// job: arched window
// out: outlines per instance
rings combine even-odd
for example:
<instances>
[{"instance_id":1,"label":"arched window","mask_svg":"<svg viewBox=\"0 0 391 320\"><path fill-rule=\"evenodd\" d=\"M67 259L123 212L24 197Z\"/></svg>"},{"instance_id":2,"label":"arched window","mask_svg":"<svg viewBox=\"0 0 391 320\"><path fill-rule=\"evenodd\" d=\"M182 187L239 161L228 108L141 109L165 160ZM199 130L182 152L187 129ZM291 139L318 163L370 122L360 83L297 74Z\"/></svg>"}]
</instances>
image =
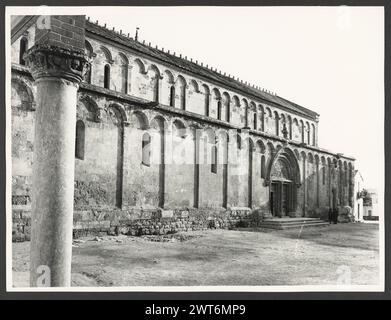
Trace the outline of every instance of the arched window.
<instances>
[{"instance_id":1,"label":"arched window","mask_svg":"<svg viewBox=\"0 0 391 320\"><path fill-rule=\"evenodd\" d=\"M202 85L202 86L204 97L204 114L205 116L209 116L209 112L210 98L210 92L209 87L205 84Z\"/></svg>"},{"instance_id":2,"label":"arched window","mask_svg":"<svg viewBox=\"0 0 391 320\"><path fill-rule=\"evenodd\" d=\"M218 153L217 147L216 145L212 145L211 148L211 172L216 174L217 172L217 160L218 156L217 151Z\"/></svg>"},{"instance_id":3,"label":"arched window","mask_svg":"<svg viewBox=\"0 0 391 320\"><path fill-rule=\"evenodd\" d=\"M152 98L154 102L159 102L160 98L160 91L159 93L160 85L160 78L161 78L159 69L154 65L152 65L149 72L150 74L152 93Z\"/></svg>"},{"instance_id":4,"label":"arched window","mask_svg":"<svg viewBox=\"0 0 391 320\"><path fill-rule=\"evenodd\" d=\"M221 120L221 113L222 105L221 100L218 100L217 105L217 119L220 120Z\"/></svg>"},{"instance_id":5,"label":"arched window","mask_svg":"<svg viewBox=\"0 0 391 320\"><path fill-rule=\"evenodd\" d=\"M179 93L178 91L179 97L179 104L180 104L179 108L183 110L186 110L186 87L187 85L185 80L182 76L178 76L177 85L178 83L178 87Z\"/></svg>"},{"instance_id":6,"label":"arched window","mask_svg":"<svg viewBox=\"0 0 391 320\"><path fill-rule=\"evenodd\" d=\"M186 87L182 87L184 88L181 88L181 108L182 110L186 110Z\"/></svg>"},{"instance_id":7,"label":"arched window","mask_svg":"<svg viewBox=\"0 0 391 320\"><path fill-rule=\"evenodd\" d=\"M279 126L279 114L278 116L277 112L275 112L275 133L278 137L279 135L279 131L280 133Z\"/></svg>"},{"instance_id":8,"label":"arched window","mask_svg":"<svg viewBox=\"0 0 391 320\"><path fill-rule=\"evenodd\" d=\"M121 92L127 94L128 92L128 65L124 64L121 67Z\"/></svg>"},{"instance_id":9,"label":"arched window","mask_svg":"<svg viewBox=\"0 0 391 320\"><path fill-rule=\"evenodd\" d=\"M20 41L19 59L19 64L24 65L26 64L25 59L24 61L23 57L27 50L28 46L28 42L27 38L23 37Z\"/></svg>"},{"instance_id":10,"label":"arched window","mask_svg":"<svg viewBox=\"0 0 391 320\"><path fill-rule=\"evenodd\" d=\"M204 100L205 106L205 115L208 116L209 116L209 93L205 93L205 102Z\"/></svg>"},{"instance_id":11,"label":"arched window","mask_svg":"<svg viewBox=\"0 0 391 320\"><path fill-rule=\"evenodd\" d=\"M325 185L326 177L326 167L322 167L322 181L323 185Z\"/></svg>"},{"instance_id":12,"label":"arched window","mask_svg":"<svg viewBox=\"0 0 391 320\"><path fill-rule=\"evenodd\" d=\"M241 138L238 134L237 136L237 148L239 151L242 147Z\"/></svg>"},{"instance_id":13,"label":"arched window","mask_svg":"<svg viewBox=\"0 0 391 320\"><path fill-rule=\"evenodd\" d=\"M93 50L91 44L87 41L85 41L85 52L90 59L94 58L93 57ZM89 84L91 84L92 70L92 64L90 64L88 69L84 76L84 81Z\"/></svg>"},{"instance_id":14,"label":"arched window","mask_svg":"<svg viewBox=\"0 0 391 320\"><path fill-rule=\"evenodd\" d=\"M170 89L170 105L171 107L175 107L175 87L173 84Z\"/></svg>"},{"instance_id":15,"label":"arched window","mask_svg":"<svg viewBox=\"0 0 391 320\"><path fill-rule=\"evenodd\" d=\"M261 178L264 178L262 179L266 178L266 162L264 154L261 159Z\"/></svg>"},{"instance_id":16,"label":"arched window","mask_svg":"<svg viewBox=\"0 0 391 320\"><path fill-rule=\"evenodd\" d=\"M260 109L260 129L261 131L265 131L265 112L263 106L261 106Z\"/></svg>"},{"instance_id":17,"label":"arched window","mask_svg":"<svg viewBox=\"0 0 391 320\"><path fill-rule=\"evenodd\" d=\"M249 112L248 108L248 104L247 100L243 99L242 98L242 103L243 107L242 109L244 113L244 126L247 127L249 126L248 112Z\"/></svg>"},{"instance_id":18,"label":"arched window","mask_svg":"<svg viewBox=\"0 0 391 320\"><path fill-rule=\"evenodd\" d=\"M231 102L231 99L228 93L226 92L225 91L222 95L222 104L224 109L224 113L226 114L222 114L223 120L230 122L231 114L230 106Z\"/></svg>"},{"instance_id":19,"label":"arched window","mask_svg":"<svg viewBox=\"0 0 391 320\"><path fill-rule=\"evenodd\" d=\"M110 89L110 65L108 64L106 64L104 68L104 88L109 89Z\"/></svg>"},{"instance_id":20,"label":"arched window","mask_svg":"<svg viewBox=\"0 0 391 320\"><path fill-rule=\"evenodd\" d=\"M159 76L157 73L153 79L153 98L154 102L159 102Z\"/></svg>"},{"instance_id":21,"label":"arched window","mask_svg":"<svg viewBox=\"0 0 391 320\"><path fill-rule=\"evenodd\" d=\"M120 92L126 94L128 93L128 75L129 63L128 59L125 54L121 53L119 53L115 60L115 65L118 65L118 77L120 81L119 86L114 89L118 90L118 88Z\"/></svg>"},{"instance_id":22,"label":"arched window","mask_svg":"<svg viewBox=\"0 0 391 320\"><path fill-rule=\"evenodd\" d=\"M255 112L253 115L253 127L254 125L253 129L256 130L257 130L257 115Z\"/></svg>"},{"instance_id":23,"label":"arched window","mask_svg":"<svg viewBox=\"0 0 391 320\"><path fill-rule=\"evenodd\" d=\"M75 156L77 159L84 160L85 148L85 125L83 121L82 120L78 120L76 123L76 132L75 151Z\"/></svg>"},{"instance_id":24,"label":"arched window","mask_svg":"<svg viewBox=\"0 0 391 320\"><path fill-rule=\"evenodd\" d=\"M143 134L142 141L142 164L146 166L150 166L151 152L150 148L151 142L151 138L149 134L147 132Z\"/></svg>"}]
</instances>

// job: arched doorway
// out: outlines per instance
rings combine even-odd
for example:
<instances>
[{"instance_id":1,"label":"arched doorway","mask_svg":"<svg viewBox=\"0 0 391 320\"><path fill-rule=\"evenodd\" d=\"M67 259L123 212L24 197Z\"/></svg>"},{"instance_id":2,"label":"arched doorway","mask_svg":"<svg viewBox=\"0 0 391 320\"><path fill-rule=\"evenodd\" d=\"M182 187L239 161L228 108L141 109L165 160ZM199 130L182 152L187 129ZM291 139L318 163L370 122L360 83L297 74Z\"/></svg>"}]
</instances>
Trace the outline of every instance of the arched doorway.
<instances>
[{"instance_id":1,"label":"arched doorway","mask_svg":"<svg viewBox=\"0 0 391 320\"><path fill-rule=\"evenodd\" d=\"M267 183L270 185L269 201L270 205L270 211L273 217L278 217L295 216L297 201L297 189L300 184L300 172L298 162L296 156L290 149L282 148L275 155L269 166Z\"/></svg>"}]
</instances>

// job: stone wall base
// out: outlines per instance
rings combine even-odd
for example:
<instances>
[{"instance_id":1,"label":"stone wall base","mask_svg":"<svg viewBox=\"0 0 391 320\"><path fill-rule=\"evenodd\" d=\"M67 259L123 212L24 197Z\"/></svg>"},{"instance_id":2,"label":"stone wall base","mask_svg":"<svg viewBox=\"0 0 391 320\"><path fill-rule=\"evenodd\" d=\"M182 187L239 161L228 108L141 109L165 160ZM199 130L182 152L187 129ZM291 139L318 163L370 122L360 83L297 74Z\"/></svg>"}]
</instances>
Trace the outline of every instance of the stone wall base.
<instances>
[{"instance_id":1,"label":"stone wall base","mask_svg":"<svg viewBox=\"0 0 391 320\"><path fill-rule=\"evenodd\" d=\"M301 217L304 215L300 212L296 211L292 212L289 212L288 216L294 218Z\"/></svg>"},{"instance_id":2,"label":"stone wall base","mask_svg":"<svg viewBox=\"0 0 391 320\"><path fill-rule=\"evenodd\" d=\"M307 211L306 217L313 218L319 218L319 219L327 221L329 218L329 207L323 206L325 207L321 207L313 209Z\"/></svg>"},{"instance_id":3,"label":"stone wall base","mask_svg":"<svg viewBox=\"0 0 391 320\"><path fill-rule=\"evenodd\" d=\"M124 210L112 209L95 209L75 210L74 214L73 233L74 238L86 236L120 235L120 234L133 236L150 235L161 235L185 231L215 229L231 229L239 227L257 227L263 219L263 214L259 209L241 208L202 208L198 209L194 208L182 209L149 209L133 208ZM21 209L13 209L13 223L12 238L13 242L21 242L30 240L30 211Z\"/></svg>"}]
</instances>

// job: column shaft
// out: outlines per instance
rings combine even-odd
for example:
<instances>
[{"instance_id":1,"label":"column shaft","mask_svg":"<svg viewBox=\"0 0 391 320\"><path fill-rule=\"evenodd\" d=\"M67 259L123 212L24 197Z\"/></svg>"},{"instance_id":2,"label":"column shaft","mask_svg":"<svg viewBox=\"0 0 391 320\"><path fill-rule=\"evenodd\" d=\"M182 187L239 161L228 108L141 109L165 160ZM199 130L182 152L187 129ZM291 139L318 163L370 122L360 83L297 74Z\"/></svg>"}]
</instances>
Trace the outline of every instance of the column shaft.
<instances>
[{"instance_id":1,"label":"column shaft","mask_svg":"<svg viewBox=\"0 0 391 320\"><path fill-rule=\"evenodd\" d=\"M38 283L41 278L40 266L47 267L50 274L50 286L70 286L72 243L73 209L74 178L75 132L77 85L65 80L50 77L37 80L37 106L36 117L33 174L32 209L31 250L31 275L30 282L31 286L49 285L48 284Z\"/></svg>"},{"instance_id":2,"label":"column shaft","mask_svg":"<svg viewBox=\"0 0 391 320\"><path fill-rule=\"evenodd\" d=\"M32 287L39 286L66 287L71 285L72 232L73 226L74 167L75 149L76 110L78 85L83 78L89 63L84 53L80 50L73 50L37 44L28 51L27 60L37 87L37 106L36 110L33 169L30 258L30 283Z\"/></svg>"}]
</instances>

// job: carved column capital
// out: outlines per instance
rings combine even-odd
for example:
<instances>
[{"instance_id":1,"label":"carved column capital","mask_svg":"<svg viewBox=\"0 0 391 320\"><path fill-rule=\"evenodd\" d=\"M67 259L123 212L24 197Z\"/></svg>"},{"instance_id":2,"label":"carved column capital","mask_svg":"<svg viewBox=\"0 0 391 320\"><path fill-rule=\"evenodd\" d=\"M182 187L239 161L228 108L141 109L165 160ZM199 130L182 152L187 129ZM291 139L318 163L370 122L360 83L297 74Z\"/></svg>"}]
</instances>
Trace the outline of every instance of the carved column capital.
<instances>
[{"instance_id":1,"label":"carved column capital","mask_svg":"<svg viewBox=\"0 0 391 320\"><path fill-rule=\"evenodd\" d=\"M35 80L47 77L57 77L77 84L81 82L85 74L88 70L90 66L90 60L84 52L60 48L55 46L41 45L35 45L27 51L26 58L27 62L33 77Z\"/></svg>"}]
</instances>

